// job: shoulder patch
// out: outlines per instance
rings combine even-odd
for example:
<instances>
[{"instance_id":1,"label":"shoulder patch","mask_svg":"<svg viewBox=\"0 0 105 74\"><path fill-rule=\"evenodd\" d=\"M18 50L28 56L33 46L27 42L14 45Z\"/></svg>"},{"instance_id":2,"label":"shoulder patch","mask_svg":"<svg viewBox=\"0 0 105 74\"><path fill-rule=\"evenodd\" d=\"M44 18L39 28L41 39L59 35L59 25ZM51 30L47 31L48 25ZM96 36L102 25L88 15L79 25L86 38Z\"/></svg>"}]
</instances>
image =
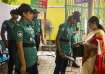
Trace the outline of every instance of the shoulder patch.
<instances>
[{"instance_id":1,"label":"shoulder patch","mask_svg":"<svg viewBox=\"0 0 105 74\"><path fill-rule=\"evenodd\" d=\"M23 35L22 31L18 31L17 34L18 37L23 37Z\"/></svg>"}]
</instances>

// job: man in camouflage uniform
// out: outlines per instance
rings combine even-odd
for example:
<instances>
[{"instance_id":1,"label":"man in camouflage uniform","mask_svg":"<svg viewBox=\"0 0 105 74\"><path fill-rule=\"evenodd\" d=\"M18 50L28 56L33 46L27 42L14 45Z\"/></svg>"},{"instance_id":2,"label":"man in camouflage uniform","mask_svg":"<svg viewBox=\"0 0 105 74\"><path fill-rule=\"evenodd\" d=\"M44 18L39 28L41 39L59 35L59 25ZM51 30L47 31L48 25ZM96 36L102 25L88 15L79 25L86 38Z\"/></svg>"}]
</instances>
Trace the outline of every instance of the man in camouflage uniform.
<instances>
[{"instance_id":1,"label":"man in camouflage uniform","mask_svg":"<svg viewBox=\"0 0 105 74\"><path fill-rule=\"evenodd\" d=\"M15 62L16 68L16 72L19 74L28 74L26 73L31 74L38 74L37 61L38 57L37 59L37 51L36 46L35 39L36 31L35 33L33 26L32 28L33 24L33 21L32 23L33 19L33 11L29 5L27 4L23 4L18 8L18 12L21 17L21 18L17 26L16 28L15 26L15 37L17 49L15 50L17 50L16 53L16 64Z\"/></svg>"},{"instance_id":2,"label":"man in camouflage uniform","mask_svg":"<svg viewBox=\"0 0 105 74\"><path fill-rule=\"evenodd\" d=\"M41 23L41 19L38 19L39 10L38 12L35 8L33 11L34 11L34 16L33 21L34 25L34 29L36 33L35 37L36 45L37 50L39 50L40 41L41 39L43 43L43 41L42 28Z\"/></svg>"},{"instance_id":3,"label":"man in camouflage uniform","mask_svg":"<svg viewBox=\"0 0 105 74\"><path fill-rule=\"evenodd\" d=\"M17 23L18 14L16 8L15 10L11 10L11 12L10 13L12 18L9 20L4 21L4 23L2 25L1 32L1 36L4 43L6 47L7 48L8 48L10 59L9 57L8 66L8 74L12 74L14 64L15 58L15 52L16 50L15 41L14 37L15 39L14 34L14 29ZM7 32L7 41L6 38L5 33Z\"/></svg>"},{"instance_id":4,"label":"man in camouflage uniform","mask_svg":"<svg viewBox=\"0 0 105 74\"><path fill-rule=\"evenodd\" d=\"M67 56L72 56L72 50L71 45L73 44L71 44L73 32L76 31L75 21L77 21L71 16L69 16L67 21L64 23L60 25L57 37L56 42L57 47L56 54L56 59L55 63L56 61L56 66L54 72L54 74L65 74L66 68L68 64L68 60Z\"/></svg>"}]
</instances>

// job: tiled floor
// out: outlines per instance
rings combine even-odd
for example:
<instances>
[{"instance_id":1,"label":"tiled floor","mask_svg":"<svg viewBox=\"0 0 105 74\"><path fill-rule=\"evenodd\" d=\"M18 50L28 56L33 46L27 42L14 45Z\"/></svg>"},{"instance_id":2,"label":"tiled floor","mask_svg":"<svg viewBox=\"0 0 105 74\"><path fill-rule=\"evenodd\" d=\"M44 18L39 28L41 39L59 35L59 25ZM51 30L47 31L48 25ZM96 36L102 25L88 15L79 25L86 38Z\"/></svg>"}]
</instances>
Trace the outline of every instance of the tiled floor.
<instances>
[{"instance_id":1,"label":"tiled floor","mask_svg":"<svg viewBox=\"0 0 105 74\"><path fill-rule=\"evenodd\" d=\"M53 74L54 69L55 65L55 56L54 52L50 52L42 51L44 52L40 51L42 52L38 52L39 58L39 64L38 68L39 70L39 74ZM74 68L72 68L72 73L71 71L71 68L69 67L68 66L66 73L67 74L80 74L80 69ZM7 64L6 64L1 67L0 65L0 74L7 74Z\"/></svg>"},{"instance_id":2,"label":"tiled floor","mask_svg":"<svg viewBox=\"0 0 105 74\"><path fill-rule=\"evenodd\" d=\"M39 57L39 74L53 74L54 69L55 65L55 56L54 52L40 52L38 53ZM80 69L74 68L71 69L71 67L68 67L66 71L66 74L80 74ZM42 55L42 56L41 57L41 55Z\"/></svg>"}]
</instances>

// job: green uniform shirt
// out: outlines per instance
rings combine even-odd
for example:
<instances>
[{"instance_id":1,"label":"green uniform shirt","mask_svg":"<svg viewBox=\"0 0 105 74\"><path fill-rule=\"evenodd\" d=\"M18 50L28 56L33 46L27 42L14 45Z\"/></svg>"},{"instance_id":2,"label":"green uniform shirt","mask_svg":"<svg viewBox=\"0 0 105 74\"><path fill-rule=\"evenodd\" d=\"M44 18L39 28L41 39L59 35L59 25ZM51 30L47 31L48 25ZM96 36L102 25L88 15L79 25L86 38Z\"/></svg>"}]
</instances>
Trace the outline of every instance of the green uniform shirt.
<instances>
[{"instance_id":1,"label":"green uniform shirt","mask_svg":"<svg viewBox=\"0 0 105 74\"><path fill-rule=\"evenodd\" d=\"M16 26L17 22L16 23L10 19L10 20L3 21L5 22L2 24L2 26L1 30L3 30L7 31L7 40L15 40L14 33L14 27Z\"/></svg>"},{"instance_id":2,"label":"green uniform shirt","mask_svg":"<svg viewBox=\"0 0 105 74\"><path fill-rule=\"evenodd\" d=\"M72 44L75 43L81 42L81 37L79 33L75 33L77 34L73 34L72 39Z\"/></svg>"},{"instance_id":3,"label":"green uniform shirt","mask_svg":"<svg viewBox=\"0 0 105 74\"><path fill-rule=\"evenodd\" d=\"M84 29L84 27L79 21L76 25L78 29L79 27L80 32L79 37L81 42L82 40L83 33Z\"/></svg>"},{"instance_id":4,"label":"green uniform shirt","mask_svg":"<svg viewBox=\"0 0 105 74\"><path fill-rule=\"evenodd\" d=\"M35 34L34 30L32 26L32 23L30 23L27 21L22 19L19 21L19 25L15 28L15 34L16 38L15 36L16 40L16 44L17 43L21 41L23 41L23 43L31 43L35 44L35 39L34 41L35 35ZM37 52L36 47L24 47L24 52L25 60L28 68L29 67L33 65L37 62ZM17 57L16 60L16 67L19 68L19 62L18 55L15 57Z\"/></svg>"},{"instance_id":5,"label":"green uniform shirt","mask_svg":"<svg viewBox=\"0 0 105 74\"><path fill-rule=\"evenodd\" d=\"M37 34L41 32L41 20L36 18L33 19L34 29L36 33Z\"/></svg>"},{"instance_id":6,"label":"green uniform shirt","mask_svg":"<svg viewBox=\"0 0 105 74\"><path fill-rule=\"evenodd\" d=\"M74 30L75 32L76 30L76 26L74 25L69 25L66 23L62 24L59 28L59 33L58 31L59 35L59 39L62 39L70 41L66 43L60 40L60 49L63 50L64 53L68 55L71 53L72 53L71 43L72 39L71 41Z\"/></svg>"},{"instance_id":7,"label":"green uniform shirt","mask_svg":"<svg viewBox=\"0 0 105 74\"><path fill-rule=\"evenodd\" d=\"M76 26L81 30L79 31L84 31L84 25L83 25L79 22L77 22Z\"/></svg>"}]
</instances>

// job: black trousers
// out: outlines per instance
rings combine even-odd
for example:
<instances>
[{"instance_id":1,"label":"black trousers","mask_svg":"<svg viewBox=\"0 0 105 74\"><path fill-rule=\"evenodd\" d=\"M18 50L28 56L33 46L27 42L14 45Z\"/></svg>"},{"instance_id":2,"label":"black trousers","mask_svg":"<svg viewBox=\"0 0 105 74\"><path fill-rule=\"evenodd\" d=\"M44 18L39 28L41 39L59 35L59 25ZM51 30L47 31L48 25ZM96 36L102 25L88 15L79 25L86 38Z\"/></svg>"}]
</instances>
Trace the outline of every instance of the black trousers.
<instances>
[{"instance_id":1,"label":"black trousers","mask_svg":"<svg viewBox=\"0 0 105 74\"><path fill-rule=\"evenodd\" d=\"M35 39L37 51L39 50L40 40L40 34L37 34L35 37Z\"/></svg>"},{"instance_id":2,"label":"black trousers","mask_svg":"<svg viewBox=\"0 0 105 74\"><path fill-rule=\"evenodd\" d=\"M27 68L27 73L30 74L38 74L38 70L37 63L32 66ZM16 69L15 68L16 74L20 74L20 71Z\"/></svg>"},{"instance_id":3,"label":"black trousers","mask_svg":"<svg viewBox=\"0 0 105 74\"><path fill-rule=\"evenodd\" d=\"M8 67L8 74L12 74L15 63L15 59L16 47L16 42L13 40L8 40L8 48L9 54Z\"/></svg>"},{"instance_id":4,"label":"black trousers","mask_svg":"<svg viewBox=\"0 0 105 74\"><path fill-rule=\"evenodd\" d=\"M65 74L66 68L68 64L68 59L63 58L59 57L56 57L56 62L55 60L56 66L55 67L54 74Z\"/></svg>"},{"instance_id":5,"label":"black trousers","mask_svg":"<svg viewBox=\"0 0 105 74\"><path fill-rule=\"evenodd\" d=\"M8 67L8 74L12 74L15 63L15 50L14 49L10 49L9 47L8 51L9 49L9 54Z\"/></svg>"}]
</instances>

